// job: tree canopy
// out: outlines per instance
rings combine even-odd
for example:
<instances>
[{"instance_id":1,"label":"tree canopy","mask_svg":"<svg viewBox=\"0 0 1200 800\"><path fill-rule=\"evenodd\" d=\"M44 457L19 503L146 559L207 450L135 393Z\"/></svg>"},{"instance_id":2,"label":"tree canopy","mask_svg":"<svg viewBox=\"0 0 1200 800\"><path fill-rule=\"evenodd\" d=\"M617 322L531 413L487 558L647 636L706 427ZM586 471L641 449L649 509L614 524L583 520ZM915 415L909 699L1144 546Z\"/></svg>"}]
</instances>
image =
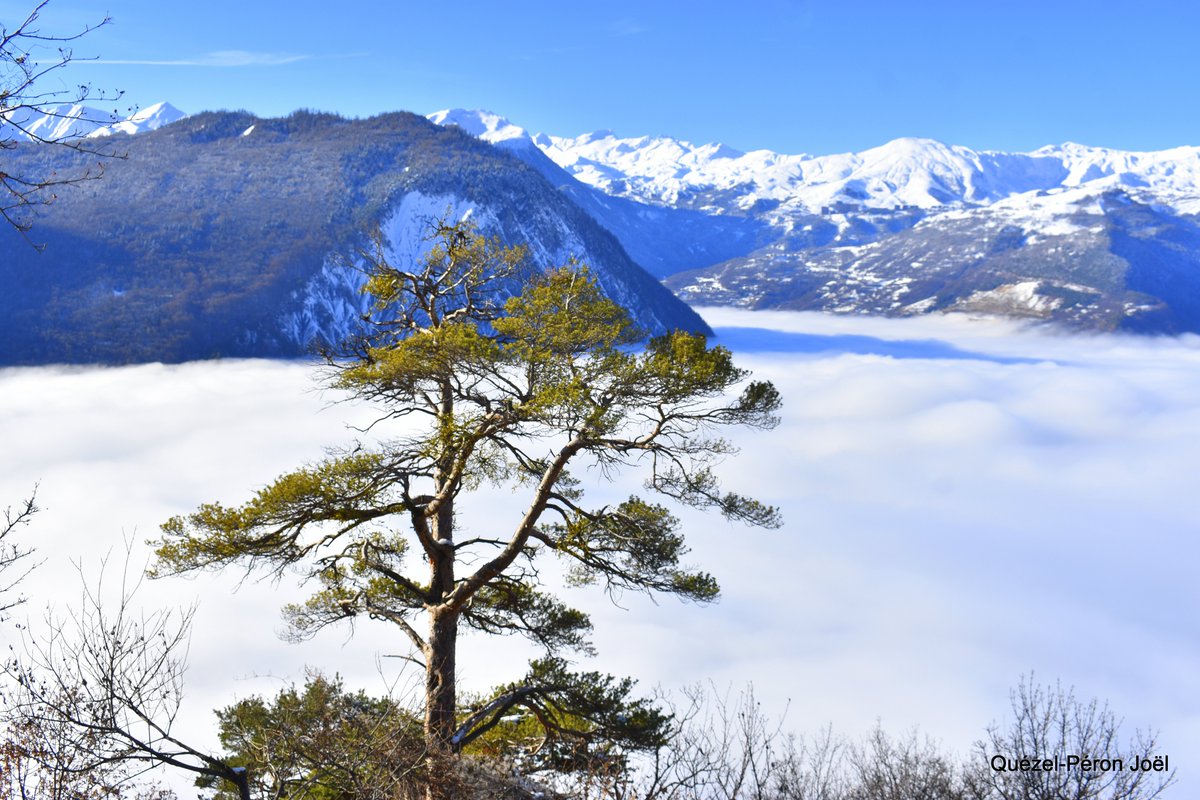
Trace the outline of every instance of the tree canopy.
<instances>
[{"instance_id":1,"label":"tree canopy","mask_svg":"<svg viewBox=\"0 0 1200 800\"><path fill-rule=\"evenodd\" d=\"M285 609L292 633L303 638L331 624L360 617L385 620L405 632L426 672L425 740L431 753L451 755L497 719L491 710L524 709L543 724L547 743L564 740L646 742L666 718L638 711L627 681L588 696L558 658L570 650L588 652L589 618L546 590L539 579L538 564L551 554L566 562L573 583L601 585L605 590L665 593L696 601L712 601L720 591L713 576L684 562L688 550L677 517L650 496L717 511L728 518L766 527L778 525L776 508L720 488L714 467L735 450L717 431L728 426L773 427L781 399L771 383L750 380L726 349L683 331L644 340L621 307L603 295L587 268L577 263L536 275L528 268L525 249L487 238L469 224L440 221L431 226L431 246L419 268L409 273L390 264L382 236L361 253L373 305L361 335L327 356L329 384L380 406L379 430L396 430L378 445L359 443L278 478L238 507L214 503L167 522L158 549L158 575L239 564L276 573L297 568L316 589L306 602ZM549 661L463 718L456 707L456 636L462 626L491 633L518 632L545 649ZM514 487L528 499L523 511L508 519L496 514L486 535L456 537L455 509L483 484ZM608 477L633 469L643 473L647 495L599 506L588 503L586 487L568 468L588 468Z\"/></svg>"}]
</instances>

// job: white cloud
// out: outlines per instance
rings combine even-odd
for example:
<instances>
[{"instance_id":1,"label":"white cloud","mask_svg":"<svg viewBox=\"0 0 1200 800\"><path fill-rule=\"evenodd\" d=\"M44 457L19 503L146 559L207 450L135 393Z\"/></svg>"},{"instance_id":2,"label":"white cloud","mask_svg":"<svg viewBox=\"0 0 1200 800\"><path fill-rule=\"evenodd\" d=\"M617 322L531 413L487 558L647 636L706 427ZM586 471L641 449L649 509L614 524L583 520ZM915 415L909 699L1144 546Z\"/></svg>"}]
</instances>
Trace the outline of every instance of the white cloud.
<instances>
[{"instance_id":1,"label":"white cloud","mask_svg":"<svg viewBox=\"0 0 1200 800\"><path fill-rule=\"evenodd\" d=\"M632 18L622 18L610 24L609 29L611 33L619 37L623 37L640 35L645 33L649 30L638 21Z\"/></svg>"},{"instance_id":2,"label":"white cloud","mask_svg":"<svg viewBox=\"0 0 1200 800\"><path fill-rule=\"evenodd\" d=\"M1007 709L1007 691L1024 671L1076 686L1079 696L1108 698L1131 727L1159 727L1168 753L1200 750L1200 592L1192 575L1199 546L1200 340L1063 336L962 319L872 320L709 310L705 315L744 348L738 360L779 385L786 404L779 430L738 436L744 452L726 466L730 485L781 505L787 522L779 532L748 531L699 514L685 513L695 562L716 573L725 590L720 604L704 608L626 596L620 609L591 594L574 596L595 615L600 668L671 686L712 677L719 684L753 682L764 705L780 707L791 698L790 726L812 732L828 721L849 734L864 731L878 718L895 733L916 725L961 752ZM139 540L155 536L159 522L208 500L238 501L285 469L321 456L323 445L348 441L344 421L364 422L367 413L312 393L309 368L290 363L244 361L94 370L24 369L0 371L0 411L7 457L0 472L0 497L16 501L39 479L43 512L28 535L49 559L28 587L36 605L73 586L68 558L94 559L130 532ZM278 606L297 593L291 586L248 583L233 594L239 574L149 583L150 603L201 601L192 658L187 724L210 732L210 709L252 691L274 692L282 678L301 679L305 663L319 665L379 692L376 653L397 653L402 638L380 628L352 638L338 631L299 648L277 641ZM462 651L464 676L477 689L517 677L524 652L515 642L471 640ZM464 523L478 530L520 507L520 497L495 491L462 513ZM769 326L795 335L796 352L771 352L787 338L727 330ZM596 487L618 498L636 483Z\"/></svg>"},{"instance_id":3,"label":"white cloud","mask_svg":"<svg viewBox=\"0 0 1200 800\"><path fill-rule=\"evenodd\" d=\"M179 59L93 59L90 63L117 65L180 66L221 67L275 66L290 64L310 58L310 56L286 53L259 52L239 50L212 51L199 56Z\"/></svg>"}]
</instances>

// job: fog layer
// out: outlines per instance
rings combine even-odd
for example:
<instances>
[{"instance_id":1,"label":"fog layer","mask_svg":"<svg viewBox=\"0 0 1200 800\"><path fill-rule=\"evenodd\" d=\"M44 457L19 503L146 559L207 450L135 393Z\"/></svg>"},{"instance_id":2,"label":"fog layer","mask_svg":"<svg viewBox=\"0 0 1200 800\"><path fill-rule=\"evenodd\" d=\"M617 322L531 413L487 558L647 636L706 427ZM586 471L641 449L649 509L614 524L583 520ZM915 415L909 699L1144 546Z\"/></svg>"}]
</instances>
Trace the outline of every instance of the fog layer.
<instances>
[{"instance_id":1,"label":"fog layer","mask_svg":"<svg viewBox=\"0 0 1200 800\"><path fill-rule=\"evenodd\" d=\"M851 734L881 722L895 733L917 726L961 752L1007 709L1007 692L1025 672L1108 700L1130 727L1158 727L1167 753L1200 752L1200 597L1194 577L1200 521L1200 343L1194 338L1066 337L964 319L869 320L708 309L705 314L745 367L779 385L786 405L777 431L736 434L742 453L724 465L728 485L781 506L787 524L779 531L747 530L710 516L685 512L695 562L716 574L723 599L709 608L628 596L616 607L597 592L576 591L570 599L593 613L600 656L588 666L636 676L646 688L712 680L722 687L752 681L763 704L788 714L789 728L810 732L829 722ZM0 370L0 507L26 497L36 482L42 512L22 535L46 560L24 587L34 626L47 603L68 607L79 593L73 558L92 576L102 555L133 538L141 565L161 521L209 501L238 502L279 474L354 438L344 425L367 421L371 413L314 390L313 367L298 363L239 361L97 369ZM211 741L211 709L252 692L273 692L315 665L374 691L413 685L400 660L385 657L405 652L401 635L370 625L328 633L301 647L280 642L278 606L299 594L291 584L240 583L241 573L152 581L142 591L148 605L199 602L184 723ZM519 677L524 650L514 642L471 639L460 654L467 683L479 689ZM463 524L480 533L521 508L521 497L486 489L463 510ZM637 480L610 485L593 475L597 492L621 498L638 489Z\"/></svg>"}]
</instances>

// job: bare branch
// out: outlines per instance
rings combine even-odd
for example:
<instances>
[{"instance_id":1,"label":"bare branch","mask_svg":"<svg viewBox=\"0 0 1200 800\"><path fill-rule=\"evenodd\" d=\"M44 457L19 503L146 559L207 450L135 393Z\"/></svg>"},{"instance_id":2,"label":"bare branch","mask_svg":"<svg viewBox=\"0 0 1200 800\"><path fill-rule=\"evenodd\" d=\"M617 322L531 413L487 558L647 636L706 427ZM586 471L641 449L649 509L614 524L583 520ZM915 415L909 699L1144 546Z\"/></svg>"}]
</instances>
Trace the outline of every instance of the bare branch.
<instances>
[{"instance_id":1,"label":"bare branch","mask_svg":"<svg viewBox=\"0 0 1200 800\"><path fill-rule=\"evenodd\" d=\"M116 100L122 93L95 94L90 84L77 85L74 89L44 90L47 80L78 58L68 44L111 22L107 14L98 22L68 34L45 34L38 25L39 17L50 1L42 0L21 23L11 29L0 26L0 150L10 150L19 146L56 145L83 155L105 159L123 157L111 151L111 145L95 139L87 139L71 130L61 133L36 127L44 119L100 123L109 122L109 118L91 119L82 116L78 104L85 102L106 102ZM103 173L103 163L98 161L65 171L53 170L44 174L13 174L11 169L0 168L0 217L24 235L32 228L32 217L27 213L32 206L53 202L57 188L100 178Z\"/></svg>"},{"instance_id":2,"label":"bare branch","mask_svg":"<svg viewBox=\"0 0 1200 800\"><path fill-rule=\"evenodd\" d=\"M0 621L4 620L8 611L24 602L25 598L19 595L14 597L11 593L25 579L36 564L28 563L28 559L34 552L32 548L22 547L12 539L18 530L30 524L33 517L40 510L36 503L36 485L29 497L17 506L6 508L3 513L4 521L0 528Z\"/></svg>"},{"instance_id":3,"label":"bare branch","mask_svg":"<svg viewBox=\"0 0 1200 800\"><path fill-rule=\"evenodd\" d=\"M244 773L184 741L173 730L183 693L183 680L193 608L140 613L132 603L141 579L130 575L128 542L124 564L117 578L115 599L107 599L108 557L104 559L94 585L84 580L79 604L62 619L48 612L39 638L25 638L25 655L5 663L4 672L14 687L7 711L13 725L51 726L61 733L43 757L59 763L73 762L76 770L84 771L114 764L142 762L149 766L164 765L229 781L240 789L246 784Z\"/></svg>"}]
</instances>

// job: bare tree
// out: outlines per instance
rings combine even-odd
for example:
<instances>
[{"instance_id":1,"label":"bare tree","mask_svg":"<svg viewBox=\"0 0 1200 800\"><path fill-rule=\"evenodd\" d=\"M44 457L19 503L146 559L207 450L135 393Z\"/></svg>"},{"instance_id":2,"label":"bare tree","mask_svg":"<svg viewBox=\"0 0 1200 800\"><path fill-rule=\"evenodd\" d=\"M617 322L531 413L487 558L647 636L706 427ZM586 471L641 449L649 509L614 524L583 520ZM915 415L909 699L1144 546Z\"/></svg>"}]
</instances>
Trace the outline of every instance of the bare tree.
<instances>
[{"instance_id":1,"label":"bare tree","mask_svg":"<svg viewBox=\"0 0 1200 800\"><path fill-rule=\"evenodd\" d=\"M632 761L628 769L609 775L593 774L573 788L572 797L624 800L691 800L702 797L717 800L761 800L782 796L778 789L778 769L789 751L795 754L795 740L782 734L783 717L776 719L764 712L750 685L736 694L698 685L683 689L681 700L663 699L671 714L671 726L661 747Z\"/></svg>"},{"instance_id":2,"label":"bare tree","mask_svg":"<svg viewBox=\"0 0 1200 800\"><path fill-rule=\"evenodd\" d=\"M695 796L698 790L704 796L727 798L762 798L767 789L783 738L781 734L782 719L773 720L764 714L749 685L733 699L728 690L722 694L713 688L709 693L695 687L684 694L689 703L671 747L675 750L664 759L662 753L656 753L650 780L643 792L647 795L668 798Z\"/></svg>"},{"instance_id":3,"label":"bare tree","mask_svg":"<svg viewBox=\"0 0 1200 800\"><path fill-rule=\"evenodd\" d=\"M940 751L929 738L921 739L915 730L904 738L892 738L878 724L864 742L849 746L847 759L850 767L849 789L840 795L845 800L963 800L963 789L957 765Z\"/></svg>"},{"instance_id":4,"label":"bare tree","mask_svg":"<svg viewBox=\"0 0 1200 800\"><path fill-rule=\"evenodd\" d=\"M1120 741L1120 721L1095 700L1084 704L1060 686L1041 687L1026 679L1011 694L1015 718L1007 727L991 726L986 740L976 744L977 757L964 764L915 731L903 737L890 737L879 725L864 739L853 741L834 734L829 726L810 739L782 734L782 720L764 711L749 688L735 698L698 687L685 691L682 702L664 701L673 715L666 743L625 773L593 774L571 786L569 796L588 800L1153 800L1175 782L1165 756L1157 750L1153 736L1137 733L1127 742ZM1089 760L1083 764L1067 760L1072 756ZM1021 767L1036 760L1039 770Z\"/></svg>"},{"instance_id":5,"label":"bare tree","mask_svg":"<svg viewBox=\"0 0 1200 800\"><path fill-rule=\"evenodd\" d=\"M971 797L977 800L1148 800L1159 797L1175 781L1175 774L1151 733L1136 731L1126 743L1120 740L1121 723L1104 703L1077 701L1072 690L1059 685L1041 686L1029 675L1011 694L1012 719L1007 727L990 726L985 739L976 743L977 762L966 771Z\"/></svg>"},{"instance_id":6,"label":"bare tree","mask_svg":"<svg viewBox=\"0 0 1200 800\"><path fill-rule=\"evenodd\" d=\"M64 145L83 153L106 157L113 155L87 145L78 136L49 134L31 123L45 117L68 119L73 105L87 101L114 101L121 93L96 95L89 84L77 84L71 89L47 88L48 79L76 59L71 43L111 21L107 15L94 24L68 34L44 33L38 21L49 0L42 0L24 18L11 25L0 20L0 150L10 150L23 141ZM67 172L53 171L35 174L16 174L0 162L0 216L19 231L26 232L31 228L30 218L22 212L31 205L52 202L55 187L100 177L103 163L98 161Z\"/></svg>"},{"instance_id":7,"label":"bare tree","mask_svg":"<svg viewBox=\"0 0 1200 800\"><path fill-rule=\"evenodd\" d=\"M776 764L772 777L773 797L779 800L841 800L847 796L850 790L850 781L846 767L849 745L844 737L835 734L832 725L826 725L815 737L789 736L785 743L782 755Z\"/></svg>"},{"instance_id":8,"label":"bare tree","mask_svg":"<svg viewBox=\"0 0 1200 800\"><path fill-rule=\"evenodd\" d=\"M15 721L0 733L0 800L138 800L174 800L175 794L161 787L130 784L130 768L124 763L93 764L86 749L75 750L62 746L63 741L78 741L78 734L69 723L61 719L28 718Z\"/></svg>"},{"instance_id":9,"label":"bare tree","mask_svg":"<svg viewBox=\"0 0 1200 800\"><path fill-rule=\"evenodd\" d=\"M24 597L12 594L17 586L22 582L34 565L27 561L33 552L32 548L23 547L12 540L12 536L21 528L29 524L32 518L39 510L36 504L36 486L28 498L14 507L10 506L3 511L4 520L0 528L0 621L6 619L10 610L24 602Z\"/></svg>"},{"instance_id":10,"label":"bare tree","mask_svg":"<svg viewBox=\"0 0 1200 800\"><path fill-rule=\"evenodd\" d=\"M48 613L39 637L27 637L24 657L12 659L3 666L7 681L5 719L9 732L38 731L38 745L22 754L50 776L105 776L104 786L133 780L159 765L166 765L199 775L225 780L236 786L243 800L248 800L247 772L186 743L173 731L183 693L183 679L193 609L138 612L132 602L141 579L129 577L128 552L114 603L105 603L107 558L94 587L85 582L79 604L62 619Z\"/></svg>"},{"instance_id":11,"label":"bare tree","mask_svg":"<svg viewBox=\"0 0 1200 800\"><path fill-rule=\"evenodd\" d=\"M915 733L904 739L892 739L878 727L862 743L852 743L827 726L810 738L783 733L783 717L766 713L750 686L735 695L696 685L684 691L682 702L666 702L672 712L672 728L664 746L635 764L633 770L574 787L571 796L592 800L845 800L963 800L957 764L939 753L931 742L919 740Z\"/></svg>"}]
</instances>

